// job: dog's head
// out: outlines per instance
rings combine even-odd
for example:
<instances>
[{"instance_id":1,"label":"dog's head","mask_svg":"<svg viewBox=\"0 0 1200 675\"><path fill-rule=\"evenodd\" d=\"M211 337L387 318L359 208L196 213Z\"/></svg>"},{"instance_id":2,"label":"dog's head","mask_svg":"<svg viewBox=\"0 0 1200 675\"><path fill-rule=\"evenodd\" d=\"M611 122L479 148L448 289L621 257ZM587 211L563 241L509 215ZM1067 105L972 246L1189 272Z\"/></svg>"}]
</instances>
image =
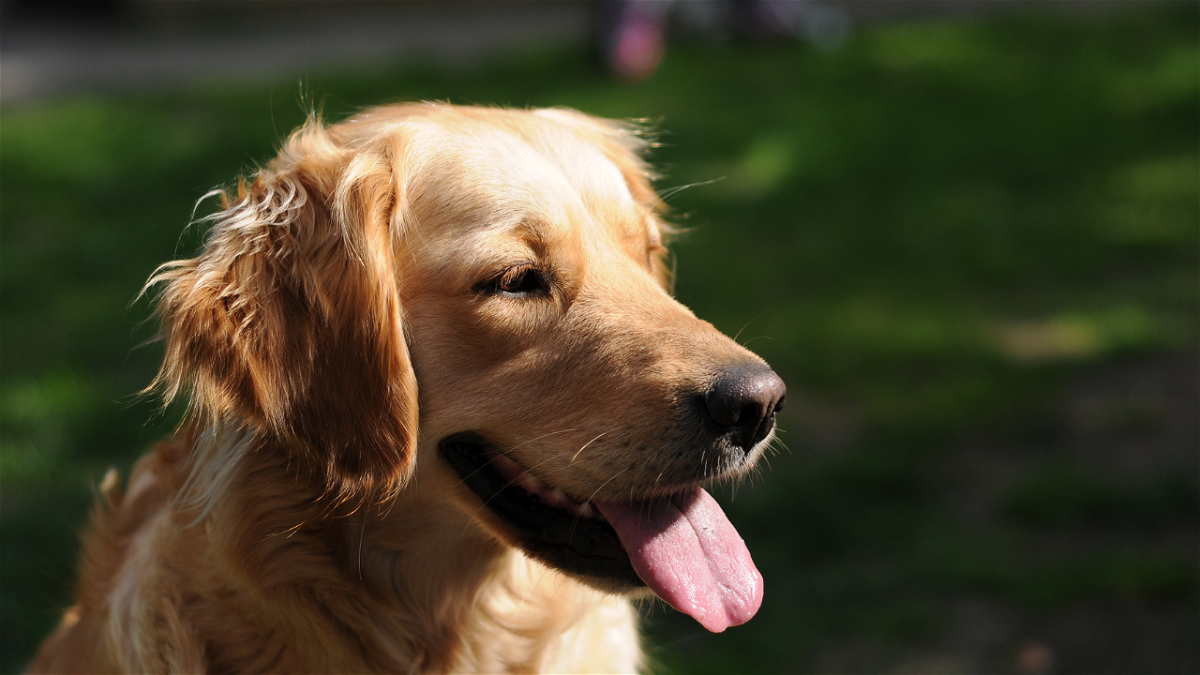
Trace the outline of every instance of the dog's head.
<instances>
[{"instance_id":1,"label":"dog's head","mask_svg":"<svg viewBox=\"0 0 1200 675\"><path fill-rule=\"evenodd\" d=\"M312 122L293 135L281 153L219 213L209 242L199 258L167 265L158 275L168 354L159 380L169 395L190 387L194 413L209 423L237 423L284 452L337 499L390 499L408 482L420 455L422 469L451 475L455 500L498 538L572 575L613 591L646 585L717 631L750 618L761 599L761 581L732 526L698 483L746 472L768 444L784 394L783 384L765 363L699 319L667 294L660 204L639 155L643 143L628 127L565 110L520 111L416 105L376 108L332 128Z\"/></svg>"}]
</instances>

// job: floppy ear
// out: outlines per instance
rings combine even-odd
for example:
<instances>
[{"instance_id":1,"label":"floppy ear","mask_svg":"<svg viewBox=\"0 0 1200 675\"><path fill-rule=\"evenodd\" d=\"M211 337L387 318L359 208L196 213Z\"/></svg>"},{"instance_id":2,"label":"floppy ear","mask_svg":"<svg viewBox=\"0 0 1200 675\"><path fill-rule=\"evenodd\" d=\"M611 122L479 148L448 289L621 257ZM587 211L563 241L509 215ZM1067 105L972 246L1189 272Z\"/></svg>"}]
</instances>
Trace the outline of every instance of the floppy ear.
<instances>
[{"instance_id":1,"label":"floppy ear","mask_svg":"<svg viewBox=\"0 0 1200 675\"><path fill-rule=\"evenodd\" d=\"M278 158L257 174L250 186L239 184L237 200L212 217L215 225L200 257L164 264L147 285L164 284L158 306L166 341L166 355L156 382L168 401L186 389L191 391L191 414L205 425L240 424L259 434L267 446L279 446L323 483L335 501L374 496L384 500L402 486L411 474L418 429L416 383L403 335L389 219L397 197L390 149L349 151L337 145L315 120L292 136Z\"/></svg>"}]
</instances>

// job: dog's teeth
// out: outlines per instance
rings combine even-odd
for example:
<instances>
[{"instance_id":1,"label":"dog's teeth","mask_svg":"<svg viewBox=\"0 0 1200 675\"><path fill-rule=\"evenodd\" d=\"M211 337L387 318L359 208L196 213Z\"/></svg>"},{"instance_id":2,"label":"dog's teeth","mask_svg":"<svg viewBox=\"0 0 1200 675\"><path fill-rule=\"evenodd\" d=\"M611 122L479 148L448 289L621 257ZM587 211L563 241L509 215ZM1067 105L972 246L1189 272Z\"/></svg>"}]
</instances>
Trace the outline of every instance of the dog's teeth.
<instances>
[{"instance_id":1,"label":"dog's teeth","mask_svg":"<svg viewBox=\"0 0 1200 675\"><path fill-rule=\"evenodd\" d=\"M584 502L577 507L574 511L576 515L586 518L591 518L595 517L595 512L590 503L591 502Z\"/></svg>"},{"instance_id":2,"label":"dog's teeth","mask_svg":"<svg viewBox=\"0 0 1200 675\"><path fill-rule=\"evenodd\" d=\"M571 502L564 491L558 488L552 488L547 495L552 506L561 507Z\"/></svg>"},{"instance_id":3,"label":"dog's teeth","mask_svg":"<svg viewBox=\"0 0 1200 675\"><path fill-rule=\"evenodd\" d=\"M523 473L521 479L524 487L529 491L534 493L538 493L544 490L544 485L540 479L529 473Z\"/></svg>"}]
</instances>

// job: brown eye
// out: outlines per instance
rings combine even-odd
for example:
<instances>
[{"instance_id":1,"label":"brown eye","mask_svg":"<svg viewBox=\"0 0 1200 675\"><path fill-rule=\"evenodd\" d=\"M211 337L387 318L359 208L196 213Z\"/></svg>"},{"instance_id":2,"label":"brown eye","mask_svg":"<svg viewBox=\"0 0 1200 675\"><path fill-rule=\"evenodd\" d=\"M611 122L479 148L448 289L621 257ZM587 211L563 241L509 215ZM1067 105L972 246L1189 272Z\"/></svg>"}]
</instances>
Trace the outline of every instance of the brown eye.
<instances>
[{"instance_id":1,"label":"brown eye","mask_svg":"<svg viewBox=\"0 0 1200 675\"><path fill-rule=\"evenodd\" d=\"M531 266L525 265L511 268L504 273L495 283L495 290L502 293L515 296L523 296L547 292L548 288L545 277L540 271Z\"/></svg>"}]
</instances>

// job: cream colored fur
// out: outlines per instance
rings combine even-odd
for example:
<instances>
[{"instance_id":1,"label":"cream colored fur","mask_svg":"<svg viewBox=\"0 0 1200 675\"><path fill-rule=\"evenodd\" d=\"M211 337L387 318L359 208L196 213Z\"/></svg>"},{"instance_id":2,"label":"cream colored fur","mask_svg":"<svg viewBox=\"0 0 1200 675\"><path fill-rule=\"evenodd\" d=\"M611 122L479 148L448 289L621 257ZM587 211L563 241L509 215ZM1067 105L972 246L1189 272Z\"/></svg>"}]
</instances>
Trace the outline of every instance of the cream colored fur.
<instances>
[{"instance_id":1,"label":"cream colored fur","mask_svg":"<svg viewBox=\"0 0 1200 675\"><path fill-rule=\"evenodd\" d=\"M135 466L125 493L108 478L84 547L77 600L31 666L38 673L632 672L643 666L634 611L627 598L542 565L523 554L517 534L487 509L438 456L438 441L456 432L480 432L513 460L579 498L621 499L696 482L699 460L684 457L694 433L673 411L713 380L725 362L757 359L695 316L664 291L664 227L635 132L625 126L565 110L518 111L425 104L375 108L333 127L312 120L290 138L276 159L226 197L201 255L165 265L149 283L157 298L167 350L157 386L167 397L188 396L191 410L176 438L162 443ZM545 289L526 296L502 290L533 269L545 277Z\"/></svg>"}]
</instances>

